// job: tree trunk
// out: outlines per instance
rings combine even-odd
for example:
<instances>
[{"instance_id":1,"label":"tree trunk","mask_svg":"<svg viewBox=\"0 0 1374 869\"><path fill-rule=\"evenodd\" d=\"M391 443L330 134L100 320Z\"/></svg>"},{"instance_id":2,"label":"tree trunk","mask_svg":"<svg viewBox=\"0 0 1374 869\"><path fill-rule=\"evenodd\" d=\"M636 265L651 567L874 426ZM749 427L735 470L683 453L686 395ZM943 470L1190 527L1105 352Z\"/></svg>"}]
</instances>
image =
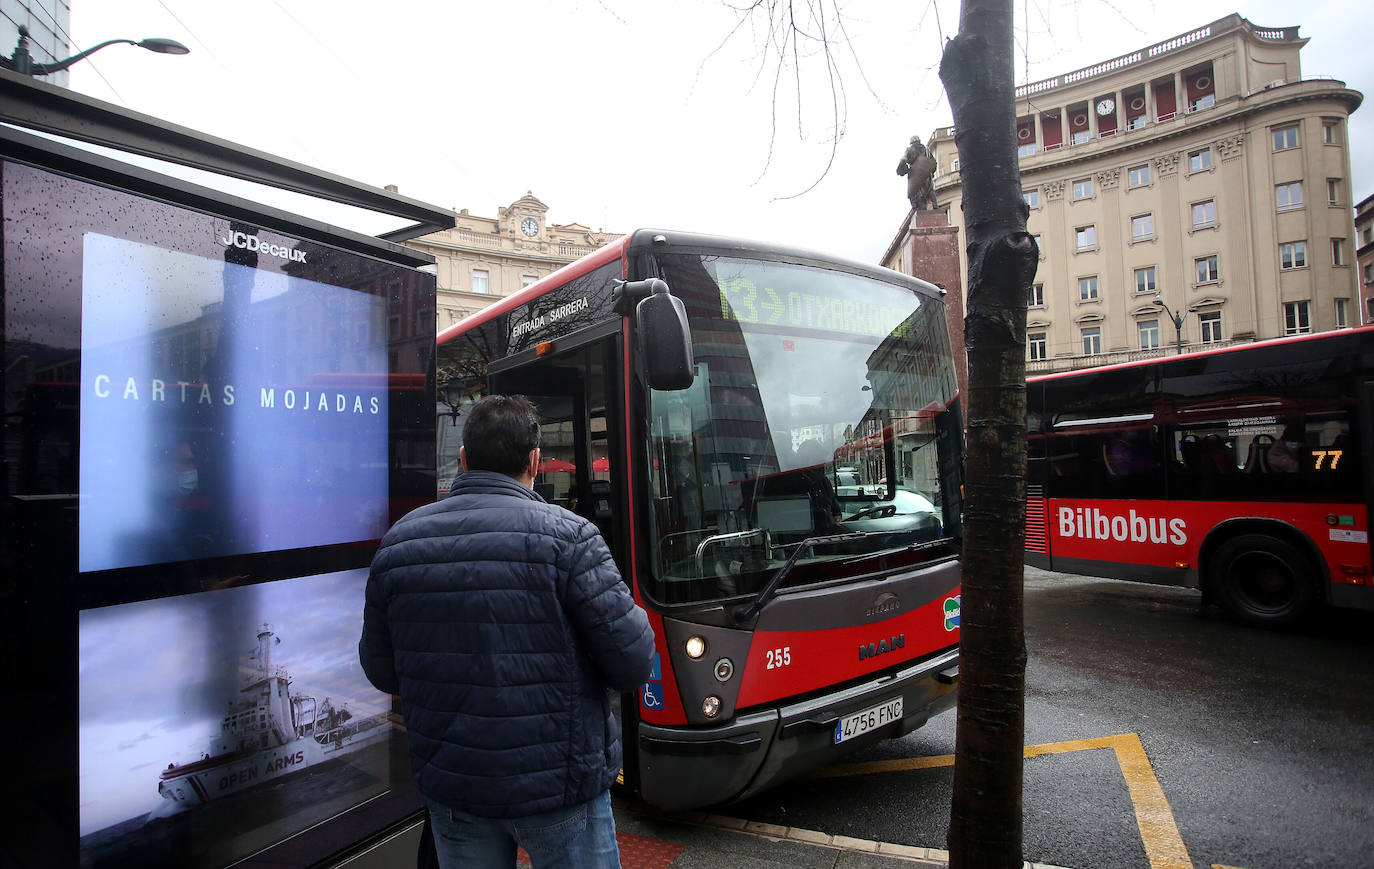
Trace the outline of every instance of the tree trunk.
<instances>
[{"instance_id":1,"label":"tree trunk","mask_svg":"<svg viewBox=\"0 0 1374 869\"><path fill-rule=\"evenodd\" d=\"M1026 450L1025 411L1026 298L1039 255L1025 227L1028 210L1022 195L1016 145L1011 0L963 0L959 35L948 42L939 68L953 111L963 190L963 213L969 266L965 335L969 366L960 681L958 692L955 772L948 843L952 869L1019 869L1022 865L1022 806L1025 652L1023 621L1023 562Z\"/></svg>"}]
</instances>

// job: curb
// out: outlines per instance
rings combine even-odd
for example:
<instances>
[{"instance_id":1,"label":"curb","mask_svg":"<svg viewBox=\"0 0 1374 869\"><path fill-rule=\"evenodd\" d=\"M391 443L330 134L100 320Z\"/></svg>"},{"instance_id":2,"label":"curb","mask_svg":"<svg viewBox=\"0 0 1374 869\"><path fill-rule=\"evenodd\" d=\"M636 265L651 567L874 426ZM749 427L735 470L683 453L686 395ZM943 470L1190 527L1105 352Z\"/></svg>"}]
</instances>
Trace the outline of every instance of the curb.
<instances>
[{"instance_id":1,"label":"curb","mask_svg":"<svg viewBox=\"0 0 1374 869\"><path fill-rule=\"evenodd\" d=\"M694 812L679 813L658 811L642 804L622 806L637 814L693 826L713 828L750 835L775 841L788 841L800 844L842 851L867 854L904 861L917 866L944 867L949 866L949 853L945 850L863 839L794 827L789 827L733 817ZM1022 869L1068 869L1052 864L1025 861Z\"/></svg>"}]
</instances>

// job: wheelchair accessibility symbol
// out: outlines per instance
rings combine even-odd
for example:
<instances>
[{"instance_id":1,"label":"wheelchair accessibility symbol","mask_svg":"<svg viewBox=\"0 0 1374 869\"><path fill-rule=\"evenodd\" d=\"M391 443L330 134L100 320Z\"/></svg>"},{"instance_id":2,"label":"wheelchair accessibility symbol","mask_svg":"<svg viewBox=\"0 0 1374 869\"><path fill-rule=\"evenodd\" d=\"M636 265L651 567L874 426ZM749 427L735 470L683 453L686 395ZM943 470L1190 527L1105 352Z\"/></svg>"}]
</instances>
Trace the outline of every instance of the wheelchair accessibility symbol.
<instances>
[{"instance_id":1,"label":"wheelchair accessibility symbol","mask_svg":"<svg viewBox=\"0 0 1374 869\"><path fill-rule=\"evenodd\" d=\"M645 709L661 709L664 705L662 684L658 682L645 682L642 687L642 704Z\"/></svg>"}]
</instances>

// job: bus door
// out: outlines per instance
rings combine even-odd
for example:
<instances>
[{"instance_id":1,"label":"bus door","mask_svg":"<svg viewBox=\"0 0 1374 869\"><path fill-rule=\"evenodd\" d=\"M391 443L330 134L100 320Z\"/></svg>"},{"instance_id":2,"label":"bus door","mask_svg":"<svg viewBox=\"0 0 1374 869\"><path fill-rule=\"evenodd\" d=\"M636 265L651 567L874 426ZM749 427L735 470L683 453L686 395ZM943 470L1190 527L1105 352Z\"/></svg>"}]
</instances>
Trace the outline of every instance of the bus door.
<instances>
[{"instance_id":1,"label":"bus door","mask_svg":"<svg viewBox=\"0 0 1374 869\"><path fill-rule=\"evenodd\" d=\"M520 394L534 402L541 417L541 457L533 489L547 501L562 506L592 521L602 533L623 575L629 577L629 554L625 512L628 504L623 467L623 427L609 421L624 418L614 385L619 383L618 334L610 336L592 335L579 342L568 339L558 341L558 351L542 356L524 353L504 363L493 363L489 370L489 391L499 394Z\"/></svg>"},{"instance_id":2,"label":"bus door","mask_svg":"<svg viewBox=\"0 0 1374 869\"><path fill-rule=\"evenodd\" d=\"M489 366L488 383L491 394L522 394L537 406L541 420L541 459L534 486L539 495L592 521L599 528L627 585L632 575L628 516L630 501L628 478L624 464L625 411L622 394L615 386L623 382L618 321L613 335L605 328L595 328L581 343L560 339L558 352L544 356L525 354ZM610 704L622 734L633 733L638 721L638 697L633 691ZM638 765L636 740L626 737L622 739L625 771L633 777Z\"/></svg>"}]
</instances>

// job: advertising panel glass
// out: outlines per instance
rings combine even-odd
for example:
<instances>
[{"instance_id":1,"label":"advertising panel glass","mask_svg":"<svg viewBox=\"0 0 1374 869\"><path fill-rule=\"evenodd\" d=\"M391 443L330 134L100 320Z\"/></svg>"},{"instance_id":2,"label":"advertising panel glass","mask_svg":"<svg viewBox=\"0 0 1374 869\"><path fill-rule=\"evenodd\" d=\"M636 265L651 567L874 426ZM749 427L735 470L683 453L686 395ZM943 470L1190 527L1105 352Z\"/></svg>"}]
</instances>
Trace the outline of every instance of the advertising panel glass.
<instances>
[{"instance_id":1,"label":"advertising panel glass","mask_svg":"<svg viewBox=\"0 0 1374 869\"><path fill-rule=\"evenodd\" d=\"M370 688L356 661L366 567L389 524L434 496L433 275L197 209L9 160L0 162L4 303L4 508L0 571L5 577L4 650L10 659L31 662L15 680L13 699L45 722L27 732L17 771L20 789L34 795L12 817L45 863L91 866L224 866L254 855L279 865L303 865L347 849L419 809L392 700Z\"/></svg>"}]
</instances>

